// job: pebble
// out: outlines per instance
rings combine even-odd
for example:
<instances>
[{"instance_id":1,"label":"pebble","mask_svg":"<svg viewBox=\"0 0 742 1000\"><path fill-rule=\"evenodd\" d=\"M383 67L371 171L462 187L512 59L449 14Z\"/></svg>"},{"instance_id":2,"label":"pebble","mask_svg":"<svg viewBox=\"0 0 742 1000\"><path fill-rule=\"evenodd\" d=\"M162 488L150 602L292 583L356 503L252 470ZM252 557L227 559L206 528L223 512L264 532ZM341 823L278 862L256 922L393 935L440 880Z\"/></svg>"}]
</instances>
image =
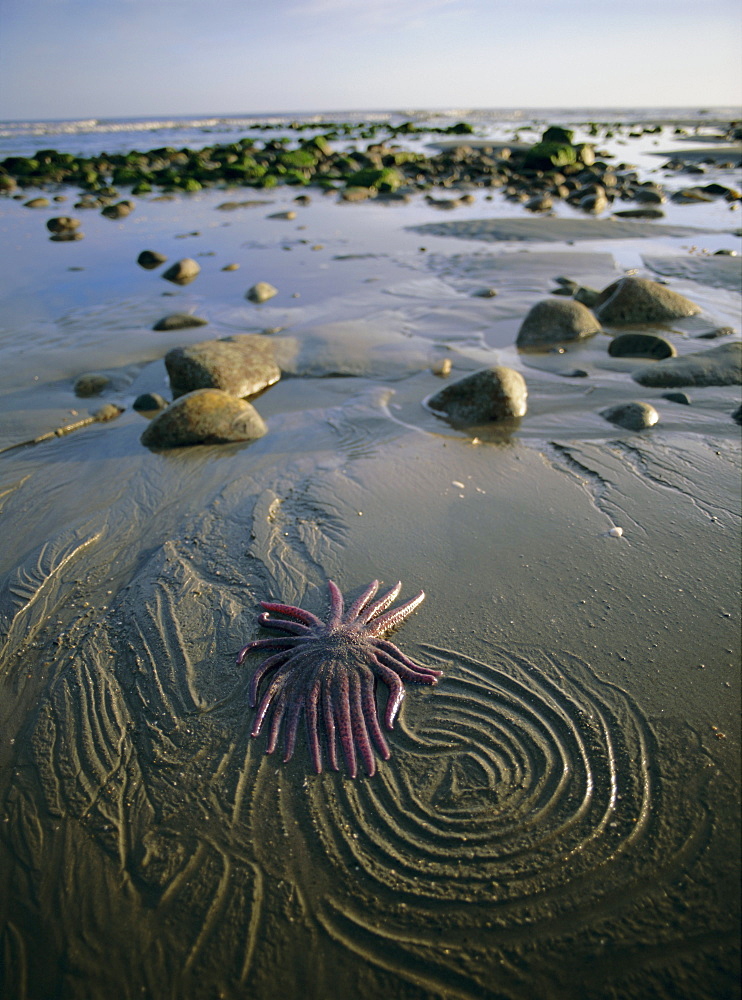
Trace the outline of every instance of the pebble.
<instances>
[{"instance_id":1,"label":"pebble","mask_svg":"<svg viewBox=\"0 0 742 1000\"><path fill-rule=\"evenodd\" d=\"M450 358L444 358L437 361L432 365L431 370L434 375L442 378L446 378L450 375L452 368L452 363Z\"/></svg>"},{"instance_id":2,"label":"pebble","mask_svg":"<svg viewBox=\"0 0 742 1000\"><path fill-rule=\"evenodd\" d=\"M618 403L599 412L608 421L629 430L639 431L654 426L659 420L659 415L656 409L648 403L636 401L625 403Z\"/></svg>"},{"instance_id":3,"label":"pebble","mask_svg":"<svg viewBox=\"0 0 742 1000\"><path fill-rule=\"evenodd\" d=\"M149 250L145 250L140 253L137 259L137 263L144 269L151 270L156 268L167 261L167 257L160 253Z\"/></svg>"},{"instance_id":4,"label":"pebble","mask_svg":"<svg viewBox=\"0 0 742 1000\"><path fill-rule=\"evenodd\" d=\"M49 231L53 233L71 232L79 228L81 224L79 220L75 218L66 216L52 218L47 221L46 226Z\"/></svg>"},{"instance_id":5,"label":"pebble","mask_svg":"<svg viewBox=\"0 0 742 1000\"><path fill-rule=\"evenodd\" d=\"M292 210L279 212L270 214L266 217L270 219L285 220L291 220L296 219L297 213Z\"/></svg>"},{"instance_id":6,"label":"pebble","mask_svg":"<svg viewBox=\"0 0 742 1000\"><path fill-rule=\"evenodd\" d=\"M501 366L495 366L477 371L447 386L426 400L426 404L433 412L444 414L453 422L464 425L474 425L498 421L517 419L525 415L527 408L527 385L521 374L513 369Z\"/></svg>"},{"instance_id":7,"label":"pebble","mask_svg":"<svg viewBox=\"0 0 742 1000\"><path fill-rule=\"evenodd\" d=\"M184 258L174 264L167 270L163 273L162 277L167 280L180 285L184 285L193 281L200 272L200 265L194 260L190 258Z\"/></svg>"},{"instance_id":8,"label":"pebble","mask_svg":"<svg viewBox=\"0 0 742 1000\"><path fill-rule=\"evenodd\" d=\"M164 331L200 327L208 324L208 320L188 313L174 313L166 316L159 320L152 328L154 331Z\"/></svg>"},{"instance_id":9,"label":"pebble","mask_svg":"<svg viewBox=\"0 0 742 1000\"><path fill-rule=\"evenodd\" d=\"M261 303L266 301L278 294L278 289L267 282L261 281L251 287L247 292L245 297L249 300L256 303Z\"/></svg>"},{"instance_id":10,"label":"pebble","mask_svg":"<svg viewBox=\"0 0 742 1000\"><path fill-rule=\"evenodd\" d=\"M679 392L668 392L662 394L662 398L675 403L683 405L690 405L691 401L686 393L677 391Z\"/></svg>"},{"instance_id":11,"label":"pebble","mask_svg":"<svg viewBox=\"0 0 742 1000\"><path fill-rule=\"evenodd\" d=\"M177 399L154 418L141 436L141 442L144 446L155 449L164 449L201 444L213 444L257 439L266 433L267 428L262 418L251 404L217 389L206 389L195 390Z\"/></svg>"},{"instance_id":12,"label":"pebble","mask_svg":"<svg viewBox=\"0 0 742 1000\"><path fill-rule=\"evenodd\" d=\"M77 396L83 398L91 397L99 394L110 384L111 380L108 376L98 373L85 373L76 379L74 385L74 391Z\"/></svg>"},{"instance_id":13,"label":"pebble","mask_svg":"<svg viewBox=\"0 0 742 1000\"><path fill-rule=\"evenodd\" d=\"M131 201L122 201L115 204L106 206L100 211L102 216L112 219L120 219L129 215L133 210L135 206Z\"/></svg>"},{"instance_id":14,"label":"pebble","mask_svg":"<svg viewBox=\"0 0 742 1000\"><path fill-rule=\"evenodd\" d=\"M24 207L35 208L46 208L50 207L50 202L47 198L43 197L38 197L29 200L23 203Z\"/></svg>"},{"instance_id":15,"label":"pebble","mask_svg":"<svg viewBox=\"0 0 742 1000\"><path fill-rule=\"evenodd\" d=\"M133 404L133 409L144 416L156 413L166 408L168 404L166 400L160 395L156 393L145 393L139 395L135 400Z\"/></svg>"},{"instance_id":16,"label":"pebble","mask_svg":"<svg viewBox=\"0 0 742 1000\"><path fill-rule=\"evenodd\" d=\"M491 298L496 297L498 294L497 290L491 287L485 287L480 289L479 289L472 293L474 297Z\"/></svg>"},{"instance_id":17,"label":"pebble","mask_svg":"<svg viewBox=\"0 0 742 1000\"><path fill-rule=\"evenodd\" d=\"M227 272L235 271L239 269L240 265L236 263L231 263L224 266L221 270Z\"/></svg>"},{"instance_id":18,"label":"pebble","mask_svg":"<svg viewBox=\"0 0 742 1000\"><path fill-rule=\"evenodd\" d=\"M516 343L519 348L549 346L557 343L580 340L602 331L600 325L591 311L584 305L573 300L548 299L537 303L531 309L525 318L518 333Z\"/></svg>"},{"instance_id":19,"label":"pebble","mask_svg":"<svg viewBox=\"0 0 742 1000\"><path fill-rule=\"evenodd\" d=\"M677 352L673 344L662 337L656 335L639 333L626 333L614 337L608 348L608 354L613 357L644 358L653 358L659 360L676 356Z\"/></svg>"}]
</instances>

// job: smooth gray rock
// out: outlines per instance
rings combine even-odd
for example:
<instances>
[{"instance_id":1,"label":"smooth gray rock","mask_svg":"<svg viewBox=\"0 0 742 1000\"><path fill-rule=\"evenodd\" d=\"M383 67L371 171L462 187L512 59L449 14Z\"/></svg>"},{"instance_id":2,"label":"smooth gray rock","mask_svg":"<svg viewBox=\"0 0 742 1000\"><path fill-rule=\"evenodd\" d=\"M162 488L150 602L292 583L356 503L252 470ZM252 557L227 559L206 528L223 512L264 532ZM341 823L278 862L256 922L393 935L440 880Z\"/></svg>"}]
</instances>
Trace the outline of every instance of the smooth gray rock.
<instances>
[{"instance_id":1,"label":"smooth gray rock","mask_svg":"<svg viewBox=\"0 0 742 1000\"><path fill-rule=\"evenodd\" d=\"M639 431L655 425L659 420L659 415L656 409L648 403L637 401L616 404L599 412L608 421L629 430Z\"/></svg>"},{"instance_id":2,"label":"smooth gray rock","mask_svg":"<svg viewBox=\"0 0 742 1000\"><path fill-rule=\"evenodd\" d=\"M595 313L602 324L611 326L659 322L664 323L695 315L701 312L701 308L690 300L659 283L646 279L627 276L613 283L603 290L595 308Z\"/></svg>"},{"instance_id":3,"label":"smooth gray rock","mask_svg":"<svg viewBox=\"0 0 742 1000\"><path fill-rule=\"evenodd\" d=\"M547 299L535 304L525 318L518 333L516 343L519 348L530 348L549 347L558 343L580 340L601 332L601 327L592 312L584 305L573 300Z\"/></svg>"},{"instance_id":4,"label":"smooth gray rock","mask_svg":"<svg viewBox=\"0 0 742 1000\"><path fill-rule=\"evenodd\" d=\"M202 318L188 313L174 313L166 316L161 319L151 328L156 331L162 331L192 328L203 326L208 324L208 320Z\"/></svg>"},{"instance_id":5,"label":"smooth gray rock","mask_svg":"<svg viewBox=\"0 0 742 1000\"><path fill-rule=\"evenodd\" d=\"M498 421L514 420L523 416L527 409L527 385L521 374L512 369L501 366L494 366L473 373L447 386L427 399L426 404L434 412L445 415L454 422L466 425L475 425Z\"/></svg>"},{"instance_id":6,"label":"smooth gray rock","mask_svg":"<svg viewBox=\"0 0 742 1000\"><path fill-rule=\"evenodd\" d=\"M198 389L215 388L240 398L252 396L278 381L282 373L275 359L273 341L258 334L240 334L218 340L206 341L187 346L174 348L166 354L165 360L174 399Z\"/></svg>"},{"instance_id":7,"label":"smooth gray rock","mask_svg":"<svg viewBox=\"0 0 742 1000\"><path fill-rule=\"evenodd\" d=\"M717 386L742 384L742 342L734 341L705 351L661 361L633 373L632 378L641 385L648 387L670 388L688 386Z\"/></svg>"},{"instance_id":8,"label":"smooth gray rock","mask_svg":"<svg viewBox=\"0 0 742 1000\"><path fill-rule=\"evenodd\" d=\"M200 272L200 266L196 261L190 258L184 258L174 264L163 273L162 277L171 282L182 285L190 283Z\"/></svg>"},{"instance_id":9,"label":"smooth gray rock","mask_svg":"<svg viewBox=\"0 0 742 1000\"><path fill-rule=\"evenodd\" d=\"M164 449L201 444L211 444L250 440L263 436L268 429L253 405L217 389L201 389L180 397L154 418L141 436L141 444L154 449Z\"/></svg>"},{"instance_id":10,"label":"smooth gray rock","mask_svg":"<svg viewBox=\"0 0 742 1000\"><path fill-rule=\"evenodd\" d=\"M609 355L613 357L644 358L651 358L659 360L677 356L676 347L666 339L656 335L639 333L627 333L616 336L611 342L608 348Z\"/></svg>"}]
</instances>

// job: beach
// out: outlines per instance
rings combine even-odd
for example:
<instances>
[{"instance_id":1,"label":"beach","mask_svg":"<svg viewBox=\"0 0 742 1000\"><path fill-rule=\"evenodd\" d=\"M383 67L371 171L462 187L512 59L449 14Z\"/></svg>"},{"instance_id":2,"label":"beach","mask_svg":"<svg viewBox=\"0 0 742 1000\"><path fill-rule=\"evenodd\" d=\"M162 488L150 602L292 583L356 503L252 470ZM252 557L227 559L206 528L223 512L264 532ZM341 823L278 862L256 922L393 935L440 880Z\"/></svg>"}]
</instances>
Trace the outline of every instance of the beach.
<instances>
[{"instance_id":1,"label":"beach","mask_svg":"<svg viewBox=\"0 0 742 1000\"><path fill-rule=\"evenodd\" d=\"M70 184L18 188L0 199L0 231L7 249L0 278L0 587L0 791L3 803L0 874L6 995L31 998L348 996L454 1000L511 997L711 998L739 996L740 478L739 377L720 384L642 384L631 376L666 361L608 353L618 328L528 352L515 344L528 311L563 287L599 292L628 277L646 279L692 301L698 312L676 321L629 324L624 331L654 335L681 360L740 341L740 200L721 196L674 201L675 191L711 184L740 189L740 142L658 115L638 127L574 127L614 168L663 187L662 218L616 218L640 202L615 200L596 213L560 198L538 213L500 187L469 182L375 190L354 204L340 184L251 188L221 183L189 191L118 192L134 209L117 219L75 206L81 191ZM443 672L436 685L410 684L375 775L313 768L302 722L292 760L266 753L267 732L254 737L248 685L260 656L235 663L241 646L270 634L257 623L263 600L327 614L329 579L353 602L372 579L426 598L393 637L408 658ZM266 427L254 440L167 448L142 445L147 420L133 406L146 393L171 398L166 352L247 333L270 343L281 377L249 398ZM451 424L428 403L445 386L492 365L517 371L527 385L527 411L516 423ZM470 135L396 134L395 144L431 159L443 150L534 146L549 123L475 127ZM654 409L658 421L638 431L610 422L604 412L636 400ZM53 216L76 216L83 238L55 242L45 224ZM165 268L185 258L199 264L194 281L163 281ZM76 395L75 382L86 373L104 377L93 397ZM199 327L152 329L173 314L201 318ZM108 403L121 414L63 433ZM136 263L146 249L168 259L151 270ZM276 291L266 302L245 297L261 281Z\"/></svg>"}]
</instances>

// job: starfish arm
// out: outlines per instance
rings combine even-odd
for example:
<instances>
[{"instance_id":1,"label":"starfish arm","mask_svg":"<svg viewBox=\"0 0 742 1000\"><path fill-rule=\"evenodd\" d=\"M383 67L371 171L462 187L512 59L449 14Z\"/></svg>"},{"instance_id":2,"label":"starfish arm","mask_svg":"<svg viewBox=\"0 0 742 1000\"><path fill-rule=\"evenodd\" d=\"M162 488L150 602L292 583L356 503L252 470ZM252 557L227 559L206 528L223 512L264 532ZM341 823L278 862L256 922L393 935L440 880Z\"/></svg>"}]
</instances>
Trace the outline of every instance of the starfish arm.
<instances>
[{"instance_id":1,"label":"starfish arm","mask_svg":"<svg viewBox=\"0 0 742 1000\"><path fill-rule=\"evenodd\" d=\"M318 703L320 695L321 681L316 679L306 698L305 717L310 752L316 774L322 773L322 762L318 731Z\"/></svg>"},{"instance_id":2,"label":"starfish arm","mask_svg":"<svg viewBox=\"0 0 742 1000\"><path fill-rule=\"evenodd\" d=\"M415 662L408 657L395 645L387 640L380 638L373 639L374 646L384 651L390 656L410 668L418 672L437 678L443 675L443 671L430 668Z\"/></svg>"},{"instance_id":3,"label":"starfish arm","mask_svg":"<svg viewBox=\"0 0 742 1000\"><path fill-rule=\"evenodd\" d=\"M311 633L311 629L306 625L294 622L270 618L268 612L264 612L258 616L258 621L260 625L296 635L306 635Z\"/></svg>"},{"instance_id":4,"label":"starfish arm","mask_svg":"<svg viewBox=\"0 0 742 1000\"><path fill-rule=\"evenodd\" d=\"M285 686L281 691L273 707L268 740L266 748L266 753L271 755L274 751L276 746L281 725L286 710L288 698Z\"/></svg>"},{"instance_id":5,"label":"starfish arm","mask_svg":"<svg viewBox=\"0 0 742 1000\"><path fill-rule=\"evenodd\" d=\"M401 662L389 656L384 652L377 649L374 654L378 661L399 675L402 680L416 683L433 685L437 683L437 678L428 674L424 674L413 671Z\"/></svg>"},{"instance_id":6,"label":"starfish arm","mask_svg":"<svg viewBox=\"0 0 742 1000\"><path fill-rule=\"evenodd\" d=\"M249 643L242 648L238 654L236 661L239 666L242 663L249 652L256 649L291 649L297 643L298 639L281 638L280 637L255 640Z\"/></svg>"},{"instance_id":7,"label":"starfish arm","mask_svg":"<svg viewBox=\"0 0 742 1000\"><path fill-rule=\"evenodd\" d=\"M273 699L280 695L287 682L291 665L290 659L275 674L257 707L251 735L256 738L259 735L264 719Z\"/></svg>"},{"instance_id":8,"label":"starfish arm","mask_svg":"<svg viewBox=\"0 0 742 1000\"><path fill-rule=\"evenodd\" d=\"M271 656L261 663L253 675L251 679L248 691L249 695L249 704L251 708L254 708L257 702L257 697L259 686L267 672L282 665L290 659L293 654L293 650L285 650Z\"/></svg>"},{"instance_id":9,"label":"starfish arm","mask_svg":"<svg viewBox=\"0 0 742 1000\"><path fill-rule=\"evenodd\" d=\"M371 636L378 636L396 627L411 614L414 609L425 599L425 595L424 591L420 591L416 596L406 603L395 609L386 613L376 620L367 630L367 634Z\"/></svg>"},{"instance_id":10,"label":"starfish arm","mask_svg":"<svg viewBox=\"0 0 742 1000\"><path fill-rule=\"evenodd\" d=\"M346 615L345 621L349 624L355 620L368 603L377 593L379 586L379 580L374 580L349 608Z\"/></svg>"},{"instance_id":11,"label":"starfish arm","mask_svg":"<svg viewBox=\"0 0 742 1000\"><path fill-rule=\"evenodd\" d=\"M327 624L330 629L336 628L342 620L344 605L342 594L336 584L332 581L328 579L328 588L330 596L330 610Z\"/></svg>"},{"instance_id":12,"label":"starfish arm","mask_svg":"<svg viewBox=\"0 0 742 1000\"><path fill-rule=\"evenodd\" d=\"M367 668L360 677L361 689L361 703L368 730L372 737L382 758L387 761L390 756L390 751L378 722L376 702L374 691L374 677L371 669Z\"/></svg>"},{"instance_id":13,"label":"starfish arm","mask_svg":"<svg viewBox=\"0 0 742 1000\"><path fill-rule=\"evenodd\" d=\"M316 626L325 624L319 618L312 613L294 606L279 603L267 602L260 602L261 606L264 610L278 614L288 615L309 626Z\"/></svg>"},{"instance_id":14,"label":"starfish arm","mask_svg":"<svg viewBox=\"0 0 742 1000\"><path fill-rule=\"evenodd\" d=\"M336 682L333 701L342 750L344 754L350 777L355 778L357 774L357 769L355 749L353 737L349 696L349 684L348 675L344 672L340 672Z\"/></svg>"},{"instance_id":15,"label":"starfish arm","mask_svg":"<svg viewBox=\"0 0 742 1000\"><path fill-rule=\"evenodd\" d=\"M360 679L357 673L351 673L350 678L350 698L351 722L354 739L368 775L373 776L376 771L376 763L367 728L362 704Z\"/></svg>"},{"instance_id":16,"label":"starfish arm","mask_svg":"<svg viewBox=\"0 0 742 1000\"><path fill-rule=\"evenodd\" d=\"M333 700L330 686L327 684L322 690L322 707L327 746L328 758L330 766L335 771L339 771L337 756L337 752L335 734L336 730L334 712Z\"/></svg>"},{"instance_id":17,"label":"starfish arm","mask_svg":"<svg viewBox=\"0 0 742 1000\"><path fill-rule=\"evenodd\" d=\"M302 710L304 707L304 701L300 698L296 698L291 704L285 727L284 756L284 763L288 762L292 757L295 746L297 733Z\"/></svg>"},{"instance_id":18,"label":"starfish arm","mask_svg":"<svg viewBox=\"0 0 742 1000\"><path fill-rule=\"evenodd\" d=\"M400 580L394 587L369 607L365 611L361 617L360 621L364 625L371 620L377 615L384 611L395 601L399 594L402 586Z\"/></svg>"},{"instance_id":19,"label":"starfish arm","mask_svg":"<svg viewBox=\"0 0 742 1000\"><path fill-rule=\"evenodd\" d=\"M404 687L400 678L396 672L385 665L378 658L374 657L372 668L374 672L390 689L385 712L385 726L391 730L405 693Z\"/></svg>"}]
</instances>

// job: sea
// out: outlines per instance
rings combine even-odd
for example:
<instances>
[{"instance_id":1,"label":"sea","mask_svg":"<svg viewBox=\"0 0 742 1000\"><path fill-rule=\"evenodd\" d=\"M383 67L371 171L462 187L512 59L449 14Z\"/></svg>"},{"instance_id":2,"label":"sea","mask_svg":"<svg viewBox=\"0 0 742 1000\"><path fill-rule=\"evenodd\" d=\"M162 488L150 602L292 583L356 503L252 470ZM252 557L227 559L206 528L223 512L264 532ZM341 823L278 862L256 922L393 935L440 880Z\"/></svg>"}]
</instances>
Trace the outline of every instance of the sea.
<instances>
[{"instance_id":1,"label":"sea","mask_svg":"<svg viewBox=\"0 0 742 1000\"><path fill-rule=\"evenodd\" d=\"M150 149L166 145L195 149L214 144L231 142L253 130L270 129L273 134L293 135L295 124L322 132L328 125L373 123L397 125L409 121L420 128L443 129L461 121L472 124L478 137L496 140L512 137L515 131L537 130L552 124L562 124L579 129L590 124L645 127L679 128L692 135L716 134L718 124L742 119L742 107L568 108L474 108L375 110L256 114L227 114L45 120L0 121L0 160L8 156L29 156L41 149L51 148L78 156L125 153L135 149ZM425 141L424 132L417 136L418 141Z\"/></svg>"}]
</instances>

